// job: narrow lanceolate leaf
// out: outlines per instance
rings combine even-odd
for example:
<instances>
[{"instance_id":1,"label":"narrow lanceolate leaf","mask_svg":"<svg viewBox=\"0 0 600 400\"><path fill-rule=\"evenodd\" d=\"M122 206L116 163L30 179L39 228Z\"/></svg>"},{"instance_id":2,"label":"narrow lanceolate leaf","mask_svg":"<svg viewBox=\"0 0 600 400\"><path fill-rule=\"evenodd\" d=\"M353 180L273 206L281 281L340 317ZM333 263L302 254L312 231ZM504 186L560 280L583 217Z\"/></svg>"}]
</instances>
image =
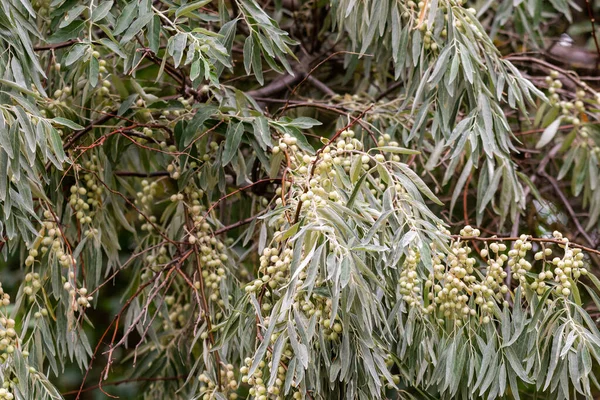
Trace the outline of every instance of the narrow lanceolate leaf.
<instances>
[{"instance_id":1,"label":"narrow lanceolate leaf","mask_svg":"<svg viewBox=\"0 0 600 400\"><path fill-rule=\"evenodd\" d=\"M435 203L439 205L444 205L435 195L417 174L405 164L399 163L398 166L402 171L415 185L422 193Z\"/></svg>"},{"instance_id":2,"label":"narrow lanceolate leaf","mask_svg":"<svg viewBox=\"0 0 600 400\"><path fill-rule=\"evenodd\" d=\"M300 118L296 118L290 122L290 124L297 127L301 129L309 129L313 127L314 126L322 125L323 124L319 121L312 118L306 117L298 117Z\"/></svg>"},{"instance_id":3,"label":"narrow lanceolate leaf","mask_svg":"<svg viewBox=\"0 0 600 400\"><path fill-rule=\"evenodd\" d=\"M421 152L417 150L409 149L400 147L390 146L379 146L381 147L376 147L369 149L369 152L374 151L380 151L397 154L416 155L420 154Z\"/></svg>"},{"instance_id":4,"label":"narrow lanceolate leaf","mask_svg":"<svg viewBox=\"0 0 600 400\"><path fill-rule=\"evenodd\" d=\"M64 62L66 67L67 66L68 66L79 60L84 54L85 52L89 47L88 45L82 44L78 44L74 46L73 46L67 55Z\"/></svg>"},{"instance_id":5,"label":"narrow lanceolate leaf","mask_svg":"<svg viewBox=\"0 0 600 400\"><path fill-rule=\"evenodd\" d=\"M58 27L63 28L68 25L72 22L76 20L82 13L82 12L88 8L84 5L78 5L68 10L67 14L63 17L63 18Z\"/></svg>"},{"instance_id":6,"label":"narrow lanceolate leaf","mask_svg":"<svg viewBox=\"0 0 600 400\"><path fill-rule=\"evenodd\" d=\"M255 46L253 37L252 36L248 36L245 41L243 46L244 66L245 70L248 75L251 73L252 60L252 56L254 52L254 46Z\"/></svg>"},{"instance_id":7,"label":"narrow lanceolate leaf","mask_svg":"<svg viewBox=\"0 0 600 400\"><path fill-rule=\"evenodd\" d=\"M230 163L239 148L244 130L243 122L239 122L235 124L230 124L227 131L225 144L222 161L224 166Z\"/></svg>"},{"instance_id":8,"label":"narrow lanceolate leaf","mask_svg":"<svg viewBox=\"0 0 600 400\"><path fill-rule=\"evenodd\" d=\"M175 67L178 67L182 59L186 44L187 40L187 35L183 33L179 33L172 39L171 48L171 55L173 56L174 62Z\"/></svg>"},{"instance_id":9,"label":"narrow lanceolate leaf","mask_svg":"<svg viewBox=\"0 0 600 400\"><path fill-rule=\"evenodd\" d=\"M99 62L97 58L93 57L90 59L89 66L89 70L88 77L90 86L93 88L97 86L99 75Z\"/></svg>"},{"instance_id":10,"label":"narrow lanceolate leaf","mask_svg":"<svg viewBox=\"0 0 600 400\"><path fill-rule=\"evenodd\" d=\"M78 20L74 22L63 28L62 28L55 33L50 36L47 41L52 44L57 43L65 42L71 40L76 39L80 33L83 29L85 25L84 21Z\"/></svg>"},{"instance_id":11,"label":"narrow lanceolate leaf","mask_svg":"<svg viewBox=\"0 0 600 400\"><path fill-rule=\"evenodd\" d=\"M130 27L131 24L137 13L137 1L132 1L126 5L122 10L119 15L117 19L116 25L112 33L114 35L120 34Z\"/></svg>"},{"instance_id":12,"label":"narrow lanceolate leaf","mask_svg":"<svg viewBox=\"0 0 600 400\"><path fill-rule=\"evenodd\" d=\"M537 144L536 143L536 148L542 148L552 140L558 131L561 122L561 118L558 118L550 124L544 131Z\"/></svg>"},{"instance_id":13,"label":"narrow lanceolate leaf","mask_svg":"<svg viewBox=\"0 0 600 400\"><path fill-rule=\"evenodd\" d=\"M101 3L99 3L98 7L95 8L92 14L92 20L93 22L97 22L101 20L105 17L107 16L113 5L114 1L112 0L106 0Z\"/></svg>"},{"instance_id":14,"label":"narrow lanceolate leaf","mask_svg":"<svg viewBox=\"0 0 600 400\"><path fill-rule=\"evenodd\" d=\"M0 175L0 201L5 201L7 194L7 174L3 172ZM1 171L6 171L8 167L9 159L7 154L4 149L0 148L0 165Z\"/></svg>"},{"instance_id":15,"label":"narrow lanceolate leaf","mask_svg":"<svg viewBox=\"0 0 600 400\"><path fill-rule=\"evenodd\" d=\"M60 125L68 127L74 130L79 130L84 129L84 127L68 119L61 117L56 117L52 119L52 121Z\"/></svg>"},{"instance_id":16,"label":"narrow lanceolate leaf","mask_svg":"<svg viewBox=\"0 0 600 400\"><path fill-rule=\"evenodd\" d=\"M194 1L187 4L178 8L175 14L177 18L185 16L192 15L194 11L198 10L199 8L203 7L211 2L213 0L202 0L198 1Z\"/></svg>"},{"instance_id":17,"label":"narrow lanceolate leaf","mask_svg":"<svg viewBox=\"0 0 600 400\"><path fill-rule=\"evenodd\" d=\"M50 127L50 139L53 150L57 157L59 162L62 162L66 160L66 156L63 147L63 143L57 130L52 127Z\"/></svg>"},{"instance_id":18,"label":"narrow lanceolate leaf","mask_svg":"<svg viewBox=\"0 0 600 400\"><path fill-rule=\"evenodd\" d=\"M208 119L210 117L217 111L216 107L212 105L201 105L196 111L194 115L187 125L179 142L183 144L183 147L187 147L200 133L199 130Z\"/></svg>"},{"instance_id":19,"label":"narrow lanceolate leaf","mask_svg":"<svg viewBox=\"0 0 600 400\"><path fill-rule=\"evenodd\" d=\"M132 40L134 36L138 34L150 21L154 15L153 13L148 13L134 20L128 27L120 41L121 44L124 44Z\"/></svg>"}]
</instances>

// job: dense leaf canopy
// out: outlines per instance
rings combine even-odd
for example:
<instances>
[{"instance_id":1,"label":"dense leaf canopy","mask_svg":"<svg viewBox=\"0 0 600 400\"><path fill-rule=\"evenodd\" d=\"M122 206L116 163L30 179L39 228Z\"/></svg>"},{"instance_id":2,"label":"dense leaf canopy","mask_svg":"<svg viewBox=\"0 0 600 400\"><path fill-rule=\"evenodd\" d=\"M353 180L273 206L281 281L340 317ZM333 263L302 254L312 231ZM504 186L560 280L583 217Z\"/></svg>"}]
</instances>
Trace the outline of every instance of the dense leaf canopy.
<instances>
[{"instance_id":1,"label":"dense leaf canopy","mask_svg":"<svg viewBox=\"0 0 600 400\"><path fill-rule=\"evenodd\" d=\"M597 76L600 53L594 23L595 2L568 0L479 1L451 0L275 0L0 0L0 382L0 399L121 398L158 399L409 399L592 398L598 389L600 280L600 95Z\"/></svg>"}]
</instances>

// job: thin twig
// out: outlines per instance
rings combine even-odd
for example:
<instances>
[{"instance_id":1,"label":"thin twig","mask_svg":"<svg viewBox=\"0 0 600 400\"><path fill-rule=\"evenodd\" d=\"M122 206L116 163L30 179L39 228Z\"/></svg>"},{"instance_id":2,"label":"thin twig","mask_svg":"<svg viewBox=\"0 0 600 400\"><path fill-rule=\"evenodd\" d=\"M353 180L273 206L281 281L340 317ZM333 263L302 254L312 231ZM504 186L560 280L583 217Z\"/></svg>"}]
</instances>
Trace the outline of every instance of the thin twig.
<instances>
[{"instance_id":1,"label":"thin twig","mask_svg":"<svg viewBox=\"0 0 600 400\"><path fill-rule=\"evenodd\" d=\"M125 171L116 171L115 170L114 175L118 176L127 177L153 177L168 176L171 174L167 171L161 171L147 172Z\"/></svg>"},{"instance_id":2,"label":"thin twig","mask_svg":"<svg viewBox=\"0 0 600 400\"><path fill-rule=\"evenodd\" d=\"M327 95L332 97L337 95L337 93L324 83L313 76L309 75L307 79L312 85Z\"/></svg>"},{"instance_id":3,"label":"thin twig","mask_svg":"<svg viewBox=\"0 0 600 400\"><path fill-rule=\"evenodd\" d=\"M80 138L84 135L92 130L95 126L104 124L105 123L116 116L117 110L110 112L96 120L92 122L83 129L77 131L70 137L68 139L63 148L67 150Z\"/></svg>"},{"instance_id":4,"label":"thin twig","mask_svg":"<svg viewBox=\"0 0 600 400\"><path fill-rule=\"evenodd\" d=\"M591 26L591 33L595 44L596 50L599 56L600 56L600 45L597 38L595 26L595 18L594 16L592 7L589 0L586 0L587 9L590 22Z\"/></svg>"},{"instance_id":5,"label":"thin twig","mask_svg":"<svg viewBox=\"0 0 600 400\"><path fill-rule=\"evenodd\" d=\"M557 181L549 175L544 171L541 171L540 174L550 183L561 200L563 204L574 223L577 229L580 233L586 240L590 246L596 245L589 235L581 225L569 201L558 185Z\"/></svg>"},{"instance_id":6,"label":"thin twig","mask_svg":"<svg viewBox=\"0 0 600 400\"><path fill-rule=\"evenodd\" d=\"M285 104L283 108L277 112L283 114L287 109L289 104L289 100L293 97L299 87L311 76L313 72L330 59L337 55L342 54L358 54L353 52L343 51L338 51L331 54L321 61L307 73L303 79L295 86Z\"/></svg>"},{"instance_id":7,"label":"thin twig","mask_svg":"<svg viewBox=\"0 0 600 400\"><path fill-rule=\"evenodd\" d=\"M239 221L230 225L223 227L217 230L213 233L214 236L222 234L234 229L252 222L263 214L265 213L263 212L262 212L255 215Z\"/></svg>"},{"instance_id":8,"label":"thin twig","mask_svg":"<svg viewBox=\"0 0 600 400\"><path fill-rule=\"evenodd\" d=\"M155 281L161 275L157 273L148 281L140 286L137 290L127 301L116 316L114 318L102 335L98 341L85 372L79 389L77 392L76 400L79 400L82 392L85 391L84 386L94 361L96 358L99 350L103 343L104 339L114 324L115 326L115 332L118 328L118 325L121 317L133 301L144 289ZM192 250L189 250L179 258L174 260L166 266L162 271L163 271L172 264L182 263L192 254ZM100 389L101 385L98 386Z\"/></svg>"},{"instance_id":9,"label":"thin twig","mask_svg":"<svg viewBox=\"0 0 600 400\"><path fill-rule=\"evenodd\" d=\"M40 51L53 50L62 48L67 47L73 44L78 42L78 40L74 39L68 41L55 44L48 45L42 46L38 46L34 47L34 51Z\"/></svg>"}]
</instances>

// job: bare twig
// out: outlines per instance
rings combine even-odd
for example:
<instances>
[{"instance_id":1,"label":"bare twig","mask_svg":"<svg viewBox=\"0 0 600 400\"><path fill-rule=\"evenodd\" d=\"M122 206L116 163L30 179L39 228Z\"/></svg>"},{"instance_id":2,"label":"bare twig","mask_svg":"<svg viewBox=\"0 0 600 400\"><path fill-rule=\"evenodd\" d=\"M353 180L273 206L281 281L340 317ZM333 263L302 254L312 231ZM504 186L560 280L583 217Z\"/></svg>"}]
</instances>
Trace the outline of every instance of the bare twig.
<instances>
[{"instance_id":1,"label":"bare twig","mask_svg":"<svg viewBox=\"0 0 600 400\"><path fill-rule=\"evenodd\" d=\"M591 33L595 44L596 50L599 56L600 56L600 45L597 38L595 24L595 19L592 7L589 0L586 0L587 9L590 22L591 26Z\"/></svg>"},{"instance_id":2,"label":"bare twig","mask_svg":"<svg viewBox=\"0 0 600 400\"><path fill-rule=\"evenodd\" d=\"M108 326L98 341L86 370L79 389L77 392L76 400L80 398L82 393L85 391L84 386L95 359L103 343L105 338L113 325L115 325L115 333L118 328L119 322L122 315L133 301L145 288L153 283L159 276L158 272L150 280L139 286L136 292L128 299L119 312ZM172 269L171 265L179 263L180 264L184 262L192 253L192 249L188 251L167 265L165 269L169 267ZM97 387L101 389L101 383Z\"/></svg>"},{"instance_id":3,"label":"bare twig","mask_svg":"<svg viewBox=\"0 0 600 400\"><path fill-rule=\"evenodd\" d=\"M567 211L580 234L584 237L590 246L596 245L589 235L582 226L579 221L569 201L558 185L556 180L544 171L538 172L550 183L561 200L564 206Z\"/></svg>"},{"instance_id":4,"label":"bare twig","mask_svg":"<svg viewBox=\"0 0 600 400\"><path fill-rule=\"evenodd\" d=\"M53 50L71 46L73 44L78 42L78 40L74 39L68 41L49 45L42 46L38 46L34 47L34 51L40 51Z\"/></svg>"},{"instance_id":5,"label":"bare twig","mask_svg":"<svg viewBox=\"0 0 600 400\"><path fill-rule=\"evenodd\" d=\"M298 73L293 76L291 75L283 76L271 82L267 85L259 89L253 90L246 92L247 95L254 98L264 97L268 97L283 91L286 90L291 89L291 86L298 82L299 80L303 78L303 74Z\"/></svg>"},{"instance_id":6,"label":"bare twig","mask_svg":"<svg viewBox=\"0 0 600 400\"><path fill-rule=\"evenodd\" d=\"M74 145L76 141L84 135L92 130L95 126L104 124L105 123L116 116L117 110L114 110L104 115L96 120L92 122L83 129L76 131L73 135L69 137L64 146L63 146L65 150L67 150Z\"/></svg>"},{"instance_id":7,"label":"bare twig","mask_svg":"<svg viewBox=\"0 0 600 400\"><path fill-rule=\"evenodd\" d=\"M153 177L168 176L170 175L168 171L161 171L147 172L125 171L116 171L115 170L114 175L118 176L127 177Z\"/></svg>"},{"instance_id":8,"label":"bare twig","mask_svg":"<svg viewBox=\"0 0 600 400\"><path fill-rule=\"evenodd\" d=\"M227 232L234 229L252 222L253 221L262 215L263 214L262 212L257 214L243 220L237 221L237 222L214 231L213 235L219 235Z\"/></svg>"},{"instance_id":9,"label":"bare twig","mask_svg":"<svg viewBox=\"0 0 600 400\"><path fill-rule=\"evenodd\" d=\"M320 90L324 93L329 96L333 96L337 95L337 93L324 83L319 80L310 74L307 78L308 82L309 82L315 87Z\"/></svg>"}]
</instances>

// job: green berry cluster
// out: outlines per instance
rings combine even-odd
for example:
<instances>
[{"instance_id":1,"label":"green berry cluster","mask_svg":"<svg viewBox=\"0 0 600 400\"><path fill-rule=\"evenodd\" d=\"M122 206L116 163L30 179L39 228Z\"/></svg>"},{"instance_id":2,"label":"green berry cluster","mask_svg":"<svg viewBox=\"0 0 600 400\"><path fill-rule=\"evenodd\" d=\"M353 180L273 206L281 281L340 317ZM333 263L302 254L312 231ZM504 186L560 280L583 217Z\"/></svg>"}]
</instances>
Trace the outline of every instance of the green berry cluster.
<instances>
[{"instance_id":1,"label":"green berry cluster","mask_svg":"<svg viewBox=\"0 0 600 400\"><path fill-rule=\"evenodd\" d=\"M591 130L585 123L587 116L587 108L591 106L598 106L600 103L600 92L595 92L593 98L588 98L586 92L580 89L575 92L575 101L562 100L559 92L563 85L559 78L560 76L557 71L551 71L549 75L544 79L548 87L549 100L552 105L559 108L561 115L561 121L571 124L577 130L579 138L578 144L582 147L590 146L591 151L596 154L596 157L600 157L600 142L591 140L592 136Z\"/></svg>"},{"instance_id":2,"label":"green berry cluster","mask_svg":"<svg viewBox=\"0 0 600 400\"><path fill-rule=\"evenodd\" d=\"M6 307L10 305L10 295L7 293L5 293L1 282L0 283L0 305Z\"/></svg>"},{"instance_id":3,"label":"green berry cluster","mask_svg":"<svg viewBox=\"0 0 600 400\"><path fill-rule=\"evenodd\" d=\"M435 315L439 322L449 319L460 325L469 318L481 315L482 323L489 323L498 303L503 303L503 297L509 290L504 282L507 275L503 267L508 258L503 252L508 248L502 243L492 243L489 247L481 250L480 255L487 265L484 271L481 271L476 258L472 256L472 248L464 241L459 240L452 243L449 252L433 251L433 270L425 284L425 290L428 291L424 307L424 311L429 314ZM463 238L477 238L480 234L480 230L467 226L459 232Z\"/></svg>"},{"instance_id":4,"label":"green berry cluster","mask_svg":"<svg viewBox=\"0 0 600 400\"><path fill-rule=\"evenodd\" d=\"M85 173L83 177L85 185L75 185L71 186L70 191L69 204L73 207L77 220L81 225L90 224L97 210L102 203L102 196L104 189L96 176L100 171L97 155L92 155L91 160L83 162L83 167L89 172ZM92 229L84 233L91 235L95 233Z\"/></svg>"},{"instance_id":5,"label":"green berry cluster","mask_svg":"<svg viewBox=\"0 0 600 400\"><path fill-rule=\"evenodd\" d=\"M461 243L454 243L449 254L438 253L434 255L433 273L429 277L425 284L429 288L428 299L432 299L433 303L429 304L425 310L427 312L437 312L438 316L453 320L457 320L457 324L460 325L463 319L476 314L476 312L472 304L468 304L471 292L470 286L477 280L474 274L474 265L476 260L470 256L471 248Z\"/></svg>"},{"instance_id":6,"label":"green berry cluster","mask_svg":"<svg viewBox=\"0 0 600 400\"><path fill-rule=\"evenodd\" d=\"M65 246L61 237L61 233L56 221L53 213L46 209L43 214L45 219L40 235L29 252L29 256L26 258L25 265L30 266L34 264L36 258L39 254L37 249L41 244L40 251L41 255L45 254L51 249L51 255L56 258L62 268L68 268L75 264L76 260L69 254L67 254Z\"/></svg>"},{"instance_id":7,"label":"green berry cluster","mask_svg":"<svg viewBox=\"0 0 600 400\"><path fill-rule=\"evenodd\" d=\"M402 299L410 306L414 306L420 304L421 294L421 281L418 277L417 266L420 260L420 254L412 249L409 249L408 254L405 259L399 281L399 291L402 296Z\"/></svg>"},{"instance_id":8,"label":"green berry cluster","mask_svg":"<svg viewBox=\"0 0 600 400\"><path fill-rule=\"evenodd\" d=\"M14 399L14 395L10 392L8 387L3 387L1 388L0 389L0 397L1 399L12 400ZM8 385L8 382L4 382L7 383Z\"/></svg>"},{"instance_id":9,"label":"green berry cluster","mask_svg":"<svg viewBox=\"0 0 600 400\"><path fill-rule=\"evenodd\" d=\"M221 387L205 373L199 374L198 379L201 383L200 388L200 392L202 395L201 400L211 400L216 399L213 394L217 389L221 392L229 393L227 397L230 400L235 400L238 398L238 394L234 392L238 387L238 382L235 376L233 364L227 364L219 370Z\"/></svg>"},{"instance_id":10,"label":"green berry cluster","mask_svg":"<svg viewBox=\"0 0 600 400\"><path fill-rule=\"evenodd\" d=\"M84 286L78 289L72 284L68 281L63 284L64 290L68 291L71 301L73 311L80 311L86 308L92 307L90 301L93 301L93 297L88 295L88 291ZM74 281L75 276L73 272L70 272L69 275L70 279Z\"/></svg>"},{"instance_id":11,"label":"green berry cluster","mask_svg":"<svg viewBox=\"0 0 600 400\"><path fill-rule=\"evenodd\" d=\"M33 0L31 4L37 11L37 15L39 15L43 17L45 17L49 16L51 8L52 0Z\"/></svg>"},{"instance_id":12,"label":"green berry cluster","mask_svg":"<svg viewBox=\"0 0 600 400\"><path fill-rule=\"evenodd\" d=\"M7 318L3 316L4 317L0 317L0 360L6 361L11 354L15 352L15 350L19 345L20 341L18 337L17 333L15 329L15 320L11 318Z\"/></svg>"},{"instance_id":13,"label":"green berry cluster","mask_svg":"<svg viewBox=\"0 0 600 400\"><path fill-rule=\"evenodd\" d=\"M42 284L39 273L27 273L25 276L23 292L32 302L34 299L34 297L38 290L41 288Z\"/></svg>"},{"instance_id":14,"label":"green berry cluster","mask_svg":"<svg viewBox=\"0 0 600 400\"><path fill-rule=\"evenodd\" d=\"M247 358L243 361L245 365L240 368L240 372L242 375L242 383L250 384L249 394L257 400L282 400L287 397L283 395L284 390L283 386L285 382L287 367L294 355L290 345L286 344L283 349L279 365L273 367L272 358L272 354L268 353L265 360L260 361L257 368L252 375L248 375L249 369L253 362L253 358ZM267 370L269 374L277 373L272 385L270 385L263 379ZM292 399L302 399L302 393L298 391L293 391ZM270 340L274 342L278 336L276 335ZM292 382L292 388L296 383Z\"/></svg>"},{"instance_id":15,"label":"green berry cluster","mask_svg":"<svg viewBox=\"0 0 600 400\"><path fill-rule=\"evenodd\" d=\"M226 276L226 264L230 258L225 251L225 245L217 236L213 235L211 226L206 220L205 207L200 204L200 200L204 194L202 190L190 188L187 194L191 200L191 204L188 208L188 212L194 224L195 231L189 233L188 242L193 245L197 245L200 251L200 260L202 267L202 274L204 285L210 300L222 308L224 304L220 294L220 286L221 282Z\"/></svg>"},{"instance_id":16,"label":"green berry cluster","mask_svg":"<svg viewBox=\"0 0 600 400\"><path fill-rule=\"evenodd\" d=\"M261 278L249 283L244 289L248 292L255 292L260 291L264 284L273 289L288 282L290 266L292 259L292 254L293 250L290 244L286 243L284 248L280 249L276 247L266 247L260 257L259 272Z\"/></svg>"},{"instance_id":17,"label":"green berry cluster","mask_svg":"<svg viewBox=\"0 0 600 400\"><path fill-rule=\"evenodd\" d=\"M165 297L165 303L169 308L169 313L168 315L170 323L166 321L163 322L163 330L168 331L170 326L176 328L183 328L189 322L190 316L191 304L189 303L181 304L180 302L176 302L175 296L170 295Z\"/></svg>"},{"instance_id":18,"label":"green berry cluster","mask_svg":"<svg viewBox=\"0 0 600 400\"><path fill-rule=\"evenodd\" d=\"M449 13L453 8L455 11L453 18L453 27L462 33L466 33L465 24L469 27L470 32L481 38L483 34L475 23L477 11L473 8L466 9L462 7L467 1L463 0L449 1L447 5L445 2L440 2L437 7L438 12L443 12L444 21L444 25L440 27L435 25L438 21L437 17L431 25L428 24L428 16L431 11L432 2L423 0L416 2L412 0L405 3L403 12L401 14L404 19L412 22L422 33L423 46L425 50L430 50L435 53L443 46L448 34L448 27ZM457 18L459 13L462 18Z\"/></svg>"},{"instance_id":19,"label":"green berry cluster","mask_svg":"<svg viewBox=\"0 0 600 400\"><path fill-rule=\"evenodd\" d=\"M587 275L588 271L584 266L584 255L581 249L577 248L569 248L569 240L556 230L553 234L554 239L564 242L558 246L564 250L563 257L555 257L550 260L552 253L552 249L546 248L534 254L535 260L542 261L542 269L532 282L529 283L529 287L537 292L538 295L542 295L554 279L554 290L557 295L570 296L572 287L577 284L577 280L583 275Z\"/></svg>"},{"instance_id":20,"label":"green berry cluster","mask_svg":"<svg viewBox=\"0 0 600 400\"><path fill-rule=\"evenodd\" d=\"M136 193L136 198L135 203L140 209L144 214L138 214L138 219L145 222L141 226L141 230L151 232L155 227L151 224L156 222L156 217L152 215L152 208L154 204L154 200L156 193L158 183L154 181L150 183L145 179L141 181L142 191ZM144 215L149 216L148 217L150 222L146 222Z\"/></svg>"}]
</instances>

